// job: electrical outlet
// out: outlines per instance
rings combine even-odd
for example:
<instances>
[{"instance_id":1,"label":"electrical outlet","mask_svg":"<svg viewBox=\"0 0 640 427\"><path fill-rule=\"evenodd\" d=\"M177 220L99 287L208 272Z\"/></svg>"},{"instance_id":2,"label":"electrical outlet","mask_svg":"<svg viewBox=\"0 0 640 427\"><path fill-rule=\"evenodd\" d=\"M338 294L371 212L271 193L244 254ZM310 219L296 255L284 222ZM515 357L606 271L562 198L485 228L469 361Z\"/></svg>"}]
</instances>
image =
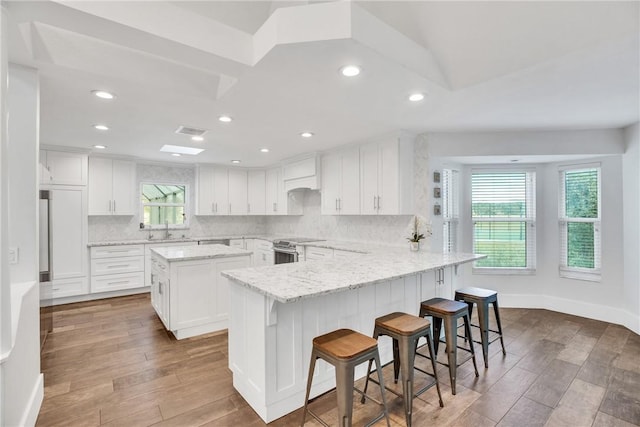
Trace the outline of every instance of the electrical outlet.
<instances>
[{"instance_id":1,"label":"electrical outlet","mask_svg":"<svg viewBox=\"0 0 640 427\"><path fill-rule=\"evenodd\" d=\"M17 247L10 247L9 250L9 264L18 264L19 254L19 248Z\"/></svg>"}]
</instances>

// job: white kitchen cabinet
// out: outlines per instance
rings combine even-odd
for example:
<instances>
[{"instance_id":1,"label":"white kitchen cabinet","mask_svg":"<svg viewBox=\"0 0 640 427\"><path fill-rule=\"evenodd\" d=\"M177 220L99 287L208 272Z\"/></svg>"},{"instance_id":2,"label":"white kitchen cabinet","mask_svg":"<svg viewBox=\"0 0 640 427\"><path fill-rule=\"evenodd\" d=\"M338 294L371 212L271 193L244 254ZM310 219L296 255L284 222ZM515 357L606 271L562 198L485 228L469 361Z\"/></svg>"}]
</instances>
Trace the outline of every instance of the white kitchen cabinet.
<instances>
[{"instance_id":1,"label":"white kitchen cabinet","mask_svg":"<svg viewBox=\"0 0 640 427\"><path fill-rule=\"evenodd\" d=\"M50 208L52 263L52 292L53 298L87 294L89 291L87 279L87 192L86 187L76 186L57 186L45 186L41 188L50 190Z\"/></svg>"},{"instance_id":2,"label":"white kitchen cabinet","mask_svg":"<svg viewBox=\"0 0 640 427\"><path fill-rule=\"evenodd\" d=\"M424 301L436 297L449 299L453 299L455 286L455 267L444 267L423 273L420 275L421 283L421 290L420 301Z\"/></svg>"},{"instance_id":3,"label":"white kitchen cabinet","mask_svg":"<svg viewBox=\"0 0 640 427\"><path fill-rule=\"evenodd\" d=\"M223 167L208 165L198 165L196 172L196 215L228 215L229 193L229 186L228 169Z\"/></svg>"},{"instance_id":4,"label":"white kitchen cabinet","mask_svg":"<svg viewBox=\"0 0 640 427\"><path fill-rule=\"evenodd\" d=\"M228 190L229 198L228 215L246 215L248 210L247 185L247 171L240 169L229 169L228 174Z\"/></svg>"},{"instance_id":5,"label":"white kitchen cabinet","mask_svg":"<svg viewBox=\"0 0 640 427\"><path fill-rule=\"evenodd\" d=\"M249 170L247 173L247 184L248 214L251 215L265 215L266 211L266 174L264 170Z\"/></svg>"},{"instance_id":6,"label":"white kitchen cabinet","mask_svg":"<svg viewBox=\"0 0 640 427\"><path fill-rule=\"evenodd\" d=\"M253 251L252 260L252 266L256 267L274 265L274 257L273 246L272 242L266 240L258 239L252 239L253 243L251 248L248 247L245 249Z\"/></svg>"},{"instance_id":7,"label":"white kitchen cabinet","mask_svg":"<svg viewBox=\"0 0 640 427\"><path fill-rule=\"evenodd\" d=\"M358 148L351 148L351 149L329 154L323 157L322 162L322 187L321 213L333 215L356 215L360 213L360 154Z\"/></svg>"},{"instance_id":8,"label":"white kitchen cabinet","mask_svg":"<svg viewBox=\"0 0 640 427\"><path fill-rule=\"evenodd\" d=\"M281 168L274 168L266 170L265 183L265 194L266 214L273 215L281 215L285 213L282 205L285 194L284 194L282 181Z\"/></svg>"},{"instance_id":9,"label":"white kitchen cabinet","mask_svg":"<svg viewBox=\"0 0 640 427\"><path fill-rule=\"evenodd\" d=\"M403 137L391 137L384 141L367 144L360 147L360 174L361 190L360 207L362 215L388 215L413 214L413 141Z\"/></svg>"},{"instance_id":10,"label":"white kitchen cabinet","mask_svg":"<svg viewBox=\"0 0 640 427\"><path fill-rule=\"evenodd\" d=\"M91 293L97 293L128 289L140 288L145 286L144 271L144 245L116 245L112 246L102 246L92 247L90 251L91 255Z\"/></svg>"},{"instance_id":11,"label":"white kitchen cabinet","mask_svg":"<svg viewBox=\"0 0 640 427\"><path fill-rule=\"evenodd\" d=\"M334 255L334 250L329 248L325 248L317 247L305 246L305 261L316 260L331 259Z\"/></svg>"},{"instance_id":12,"label":"white kitchen cabinet","mask_svg":"<svg viewBox=\"0 0 640 427\"><path fill-rule=\"evenodd\" d=\"M230 239L229 244L230 247L233 247L239 249L246 249L245 239L241 238L237 239Z\"/></svg>"},{"instance_id":13,"label":"white kitchen cabinet","mask_svg":"<svg viewBox=\"0 0 640 427\"><path fill-rule=\"evenodd\" d=\"M135 203L137 190L135 182L135 162L126 160L120 160L105 158L90 157L89 162L89 215L135 215Z\"/></svg>"},{"instance_id":14,"label":"white kitchen cabinet","mask_svg":"<svg viewBox=\"0 0 640 427\"><path fill-rule=\"evenodd\" d=\"M152 274L151 249L158 247L183 246L192 246L197 245L197 242L159 242L155 243L144 244L144 265L145 281L144 286L147 287L151 286L152 278Z\"/></svg>"},{"instance_id":15,"label":"white kitchen cabinet","mask_svg":"<svg viewBox=\"0 0 640 427\"><path fill-rule=\"evenodd\" d=\"M219 258L210 258L169 262L152 252L153 279L151 292L152 304L166 328L171 331L177 339L182 339L227 328L230 304L228 279L221 276L220 271L249 267L249 255Z\"/></svg>"},{"instance_id":16,"label":"white kitchen cabinet","mask_svg":"<svg viewBox=\"0 0 640 427\"><path fill-rule=\"evenodd\" d=\"M362 253L350 251L335 249L334 249L333 253L333 257L336 259L354 259L363 256L364 254Z\"/></svg>"},{"instance_id":17,"label":"white kitchen cabinet","mask_svg":"<svg viewBox=\"0 0 640 427\"><path fill-rule=\"evenodd\" d=\"M68 185L87 185L87 155L78 153L52 151L48 150L40 150L40 163L44 169L41 173L40 180L41 184Z\"/></svg>"}]
</instances>

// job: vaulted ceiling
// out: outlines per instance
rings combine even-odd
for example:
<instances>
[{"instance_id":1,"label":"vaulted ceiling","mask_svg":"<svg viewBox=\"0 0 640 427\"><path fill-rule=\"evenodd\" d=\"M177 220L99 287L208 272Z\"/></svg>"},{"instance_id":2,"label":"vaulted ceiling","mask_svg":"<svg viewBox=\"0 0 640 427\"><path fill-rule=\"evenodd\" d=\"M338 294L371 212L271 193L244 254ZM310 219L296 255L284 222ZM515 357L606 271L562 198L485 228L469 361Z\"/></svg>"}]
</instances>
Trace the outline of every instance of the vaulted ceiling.
<instances>
[{"instance_id":1,"label":"vaulted ceiling","mask_svg":"<svg viewBox=\"0 0 640 427\"><path fill-rule=\"evenodd\" d=\"M244 166L263 166L308 151L317 151L364 140L397 130L419 133L431 131L479 131L618 128L640 120L640 2L435 2L417 1L331 2L271 1L11 2L7 6L9 18L9 57L12 62L37 68L41 77L41 144L66 146L89 150L96 144L106 144L108 153L158 160L224 163L239 158ZM206 149L201 155L176 158L158 151L163 144L192 146ZM208 130L202 143L174 132L181 125ZM346 64L357 64L363 69L359 77L345 78L338 71ZM90 93L97 88L116 93L113 101L100 100ZM427 94L424 100L413 104L406 98L415 91ZM107 124L111 130L100 132L91 127L97 123ZM231 124L217 121L221 113L233 117ZM300 138L301 131L313 131L313 138Z\"/></svg>"}]
</instances>

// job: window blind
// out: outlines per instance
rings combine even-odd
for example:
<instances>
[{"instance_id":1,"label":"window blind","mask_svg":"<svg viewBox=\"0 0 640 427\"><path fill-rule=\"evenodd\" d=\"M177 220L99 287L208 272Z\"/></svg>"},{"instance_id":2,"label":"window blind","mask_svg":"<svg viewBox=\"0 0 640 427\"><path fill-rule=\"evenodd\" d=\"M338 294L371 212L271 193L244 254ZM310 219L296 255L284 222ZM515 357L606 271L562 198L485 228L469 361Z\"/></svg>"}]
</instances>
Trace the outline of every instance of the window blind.
<instances>
[{"instance_id":1,"label":"window blind","mask_svg":"<svg viewBox=\"0 0 640 427\"><path fill-rule=\"evenodd\" d=\"M442 172L442 204L443 226L443 253L449 253L457 251L457 232L459 220L459 195L458 197L459 173L457 170L445 169Z\"/></svg>"},{"instance_id":2,"label":"window blind","mask_svg":"<svg viewBox=\"0 0 640 427\"><path fill-rule=\"evenodd\" d=\"M474 252L487 255L485 259L476 262L474 268L508 270L535 270L535 171L473 171L472 176L472 211Z\"/></svg>"},{"instance_id":3,"label":"window blind","mask_svg":"<svg viewBox=\"0 0 640 427\"><path fill-rule=\"evenodd\" d=\"M561 276L589 280L599 280L600 276L601 251L600 214L601 197L600 184L600 170L599 166L582 167L566 167L560 170L559 226L560 230L560 268Z\"/></svg>"}]
</instances>

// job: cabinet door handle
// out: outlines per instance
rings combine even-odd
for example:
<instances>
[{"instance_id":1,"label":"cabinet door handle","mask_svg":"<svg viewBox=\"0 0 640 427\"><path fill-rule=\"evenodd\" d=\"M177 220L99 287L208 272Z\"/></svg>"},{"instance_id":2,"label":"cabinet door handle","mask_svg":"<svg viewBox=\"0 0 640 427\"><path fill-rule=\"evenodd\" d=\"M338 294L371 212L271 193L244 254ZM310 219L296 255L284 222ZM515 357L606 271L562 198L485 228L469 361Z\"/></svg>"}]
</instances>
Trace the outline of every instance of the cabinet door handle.
<instances>
[{"instance_id":1,"label":"cabinet door handle","mask_svg":"<svg viewBox=\"0 0 640 427\"><path fill-rule=\"evenodd\" d=\"M251 212L250 207L250 203L247 203L247 213L250 213Z\"/></svg>"},{"instance_id":2,"label":"cabinet door handle","mask_svg":"<svg viewBox=\"0 0 640 427\"><path fill-rule=\"evenodd\" d=\"M341 198L338 199L339 205L339 209L341 212L342 208L342 202Z\"/></svg>"},{"instance_id":3,"label":"cabinet door handle","mask_svg":"<svg viewBox=\"0 0 640 427\"><path fill-rule=\"evenodd\" d=\"M151 276L151 283L152 285L155 284L155 274L152 273Z\"/></svg>"},{"instance_id":4,"label":"cabinet door handle","mask_svg":"<svg viewBox=\"0 0 640 427\"><path fill-rule=\"evenodd\" d=\"M158 292L159 294L163 294L163 286L162 282L159 282L158 285Z\"/></svg>"},{"instance_id":5,"label":"cabinet door handle","mask_svg":"<svg viewBox=\"0 0 640 427\"><path fill-rule=\"evenodd\" d=\"M377 209L380 210L380 201L381 197L379 196L377 196Z\"/></svg>"},{"instance_id":6,"label":"cabinet door handle","mask_svg":"<svg viewBox=\"0 0 640 427\"><path fill-rule=\"evenodd\" d=\"M373 196L373 209L375 210L377 209L376 202L377 199L376 196Z\"/></svg>"},{"instance_id":7,"label":"cabinet door handle","mask_svg":"<svg viewBox=\"0 0 640 427\"><path fill-rule=\"evenodd\" d=\"M277 212L277 205L275 201L273 204L273 212Z\"/></svg>"},{"instance_id":8,"label":"cabinet door handle","mask_svg":"<svg viewBox=\"0 0 640 427\"><path fill-rule=\"evenodd\" d=\"M115 214L116 210L116 202L114 199L113 204L113 211Z\"/></svg>"},{"instance_id":9,"label":"cabinet door handle","mask_svg":"<svg viewBox=\"0 0 640 427\"><path fill-rule=\"evenodd\" d=\"M336 197L335 202L335 211L338 211L338 200Z\"/></svg>"}]
</instances>

